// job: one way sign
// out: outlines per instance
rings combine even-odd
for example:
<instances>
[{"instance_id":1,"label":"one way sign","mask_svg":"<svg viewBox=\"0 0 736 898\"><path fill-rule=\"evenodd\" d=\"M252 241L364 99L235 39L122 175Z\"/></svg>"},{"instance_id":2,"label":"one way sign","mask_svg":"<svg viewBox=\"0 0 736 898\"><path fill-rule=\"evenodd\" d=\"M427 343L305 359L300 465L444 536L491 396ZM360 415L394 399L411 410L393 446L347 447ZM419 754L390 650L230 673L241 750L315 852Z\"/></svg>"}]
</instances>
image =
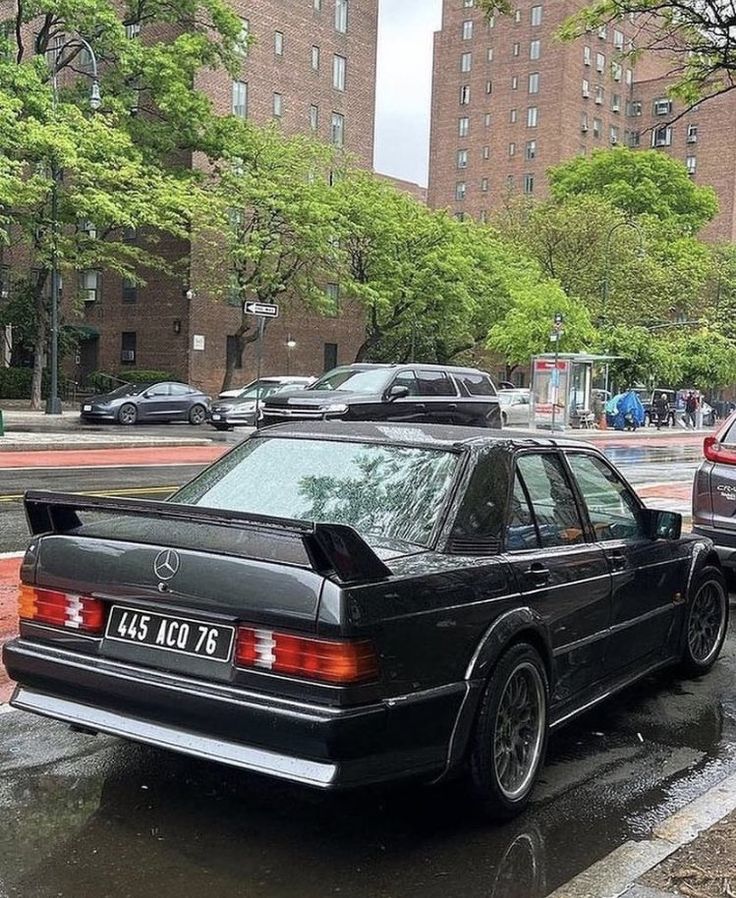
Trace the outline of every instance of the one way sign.
<instances>
[{"instance_id":1,"label":"one way sign","mask_svg":"<svg viewBox=\"0 0 736 898\"><path fill-rule=\"evenodd\" d=\"M244 304L244 310L245 314L249 314L266 318L279 318L279 306L275 304L262 303L250 301L246 301Z\"/></svg>"}]
</instances>

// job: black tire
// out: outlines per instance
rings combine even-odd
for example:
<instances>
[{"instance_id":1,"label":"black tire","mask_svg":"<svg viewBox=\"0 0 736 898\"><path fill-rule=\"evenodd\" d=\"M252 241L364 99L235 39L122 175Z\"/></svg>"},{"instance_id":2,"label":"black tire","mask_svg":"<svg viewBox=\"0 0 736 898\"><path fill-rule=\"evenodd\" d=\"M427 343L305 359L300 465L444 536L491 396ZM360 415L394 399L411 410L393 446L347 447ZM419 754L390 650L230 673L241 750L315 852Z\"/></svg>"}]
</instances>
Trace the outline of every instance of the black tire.
<instances>
[{"instance_id":1,"label":"black tire","mask_svg":"<svg viewBox=\"0 0 736 898\"><path fill-rule=\"evenodd\" d=\"M120 407L117 418L119 423L126 426L133 425L137 422L137 407L131 403L126 403Z\"/></svg>"},{"instance_id":2,"label":"black tire","mask_svg":"<svg viewBox=\"0 0 736 898\"><path fill-rule=\"evenodd\" d=\"M509 819L521 813L526 806L545 757L548 733L549 685L544 663L536 650L527 643L518 643L509 648L500 659L486 686L479 710L471 743L469 761L469 777L473 795L485 815L495 819ZM518 756L519 747L525 753L520 761ZM523 721L528 711L530 720Z\"/></svg>"},{"instance_id":3,"label":"black tire","mask_svg":"<svg viewBox=\"0 0 736 898\"><path fill-rule=\"evenodd\" d=\"M228 425L218 424L213 424L213 427L218 431L229 431L233 428L232 427Z\"/></svg>"},{"instance_id":4,"label":"black tire","mask_svg":"<svg viewBox=\"0 0 736 898\"><path fill-rule=\"evenodd\" d=\"M719 567L707 565L698 575L693 584L684 626L681 668L686 676L699 676L708 672L718 659L728 631L729 609L728 590L723 572Z\"/></svg>"},{"instance_id":5,"label":"black tire","mask_svg":"<svg viewBox=\"0 0 736 898\"><path fill-rule=\"evenodd\" d=\"M189 411L188 418L190 425L199 426L205 423L206 419L206 408L200 404L195 404Z\"/></svg>"}]
</instances>

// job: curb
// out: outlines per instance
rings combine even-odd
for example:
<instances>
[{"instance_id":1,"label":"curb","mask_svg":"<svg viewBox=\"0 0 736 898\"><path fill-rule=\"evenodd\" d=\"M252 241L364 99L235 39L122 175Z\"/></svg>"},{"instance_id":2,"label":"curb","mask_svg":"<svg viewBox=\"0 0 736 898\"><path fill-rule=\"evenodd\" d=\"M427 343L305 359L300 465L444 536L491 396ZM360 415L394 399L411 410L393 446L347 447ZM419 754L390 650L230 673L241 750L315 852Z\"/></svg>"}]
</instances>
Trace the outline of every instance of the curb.
<instances>
[{"instance_id":1,"label":"curb","mask_svg":"<svg viewBox=\"0 0 736 898\"><path fill-rule=\"evenodd\" d=\"M656 826L652 832L651 838L640 841L628 841L548 895L548 898L615 898L628 894L633 898L636 892L630 891L638 879L680 848L691 842L704 831L719 822L736 808L736 774L732 774Z\"/></svg>"},{"instance_id":2,"label":"curb","mask_svg":"<svg viewBox=\"0 0 736 898\"><path fill-rule=\"evenodd\" d=\"M5 452L63 451L100 450L108 449L117 450L121 449L172 448L207 446L215 444L214 440L190 438L185 440L174 440L163 442L152 439L146 440L128 440L75 442L70 439L63 443L55 442L36 442L32 443L10 442L6 444L0 442L0 453Z\"/></svg>"}]
</instances>

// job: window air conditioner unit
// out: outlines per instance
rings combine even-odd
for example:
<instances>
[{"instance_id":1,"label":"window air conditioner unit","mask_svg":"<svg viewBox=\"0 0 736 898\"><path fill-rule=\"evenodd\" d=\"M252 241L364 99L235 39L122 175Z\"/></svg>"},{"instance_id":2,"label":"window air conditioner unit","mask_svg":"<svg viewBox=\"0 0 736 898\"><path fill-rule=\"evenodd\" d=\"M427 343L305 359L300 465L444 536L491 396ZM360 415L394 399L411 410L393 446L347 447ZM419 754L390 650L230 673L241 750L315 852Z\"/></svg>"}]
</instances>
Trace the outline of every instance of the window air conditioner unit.
<instances>
[{"instance_id":1,"label":"window air conditioner unit","mask_svg":"<svg viewBox=\"0 0 736 898\"><path fill-rule=\"evenodd\" d=\"M91 302L95 302L97 299L97 290L94 288L87 288L84 292L83 297L83 301L88 303Z\"/></svg>"},{"instance_id":2,"label":"window air conditioner unit","mask_svg":"<svg viewBox=\"0 0 736 898\"><path fill-rule=\"evenodd\" d=\"M620 112L621 107L619 103L613 103L612 106L612 111L615 112Z\"/></svg>"},{"instance_id":3,"label":"window air conditioner unit","mask_svg":"<svg viewBox=\"0 0 736 898\"><path fill-rule=\"evenodd\" d=\"M689 134L687 137L687 143L692 144L697 143L697 134Z\"/></svg>"},{"instance_id":4,"label":"window air conditioner unit","mask_svg":"<svg viewBox=\"0 0 736 898\"><path fill-rule=\"evenodd\" d=\"M589 128L588 124L585 124L585 123L581 125L581 131L585 133L586 132L588 132Z\"/></svg>"},{"instance_id":5,"label":"window air conditioner unit","mask_svg":"<svg viewBox=\"0 0 736 898\"><path fill-rule=\"evenodd\" d=\"M614 136L613 135L610 139L610 143L613 145L617 145L618 143L618 138Z\"/></svg>"},{"instance_id":6,"label":"window air conditioner unit","mask_svg":"<svg viewBox=\"0 0 736 898\"><path fill-rule=\"evenodd\" d=\"M595 100L595 103L598 105L602 105L603 103L603 98L599 96L597 96Z\"/></svg>"},{"instance_id":7,"label":"window air conditioner unit","mask_svg":"<svg viewBox=\"0 0 736 898\"><path fill-rule=\"evenodd\" d=\"M121 360L124 362L135 362L135 350L122 350L121 355Z\"/></svg>"}]
</instances>

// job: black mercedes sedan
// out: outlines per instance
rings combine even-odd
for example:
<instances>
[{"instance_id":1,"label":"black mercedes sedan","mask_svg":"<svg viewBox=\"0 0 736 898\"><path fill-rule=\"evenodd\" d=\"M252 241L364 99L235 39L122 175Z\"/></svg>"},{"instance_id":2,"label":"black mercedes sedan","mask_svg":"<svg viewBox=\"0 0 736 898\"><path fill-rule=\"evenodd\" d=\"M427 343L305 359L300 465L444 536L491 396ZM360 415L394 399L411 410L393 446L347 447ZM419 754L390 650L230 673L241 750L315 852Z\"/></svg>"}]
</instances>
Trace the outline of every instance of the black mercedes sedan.
<instances>
[{"instance_id":1,"label":"black mercedes sedan","mask_svg":"<svg viewBox=\"0 0 736 898\"><path fill-rule=\"evenodd\" d=\"M409 364L404 365L358 363L333 369L305 389L295 392L285 391L266 397L260 416L265 426L299 420L381 421L498 428L502 426L499 399L494 385L488 373L476 369L437 365Z\"/></svg>"},{"instance_id":2,"label":"black mercedes sedan","mask_svg":"<svg viewBox=\"0 0 736 898\"><path fill-rule=\"evenodd\" d=\"M124 384L111 392L86 398L80 407L80 416L83 421L110 421L125 425L131 425L141 422L145 423L183 421L195 425L200 425L206 422L210 398L195 387L180 382L161 382L146 384Z\"/></svg>"},{"instance_id":3,"label":"black mercedes sedan","mask_svg":"<svg viewBox=\"0 0 736 898\"><path fill-rule=\"evenodd\" d=\"M709 539L681 535L680 515L648 509L600 451L577 442L448 427L315 422L270 428L241 443L165 502L96 498L29 491L25 501L32 539L22 565L19 603L20 637L6 644L2 658L17 686L10 704L93 733L103 732L321 788L350 787L409 777L435 782L457 774L465 777L484 811L498 818L523 810L543 763L548 733L646 674L672 664L688 675L703 675L718 659L729 622L727 594L717 555Z\"/></svg>"}]
</instances>

